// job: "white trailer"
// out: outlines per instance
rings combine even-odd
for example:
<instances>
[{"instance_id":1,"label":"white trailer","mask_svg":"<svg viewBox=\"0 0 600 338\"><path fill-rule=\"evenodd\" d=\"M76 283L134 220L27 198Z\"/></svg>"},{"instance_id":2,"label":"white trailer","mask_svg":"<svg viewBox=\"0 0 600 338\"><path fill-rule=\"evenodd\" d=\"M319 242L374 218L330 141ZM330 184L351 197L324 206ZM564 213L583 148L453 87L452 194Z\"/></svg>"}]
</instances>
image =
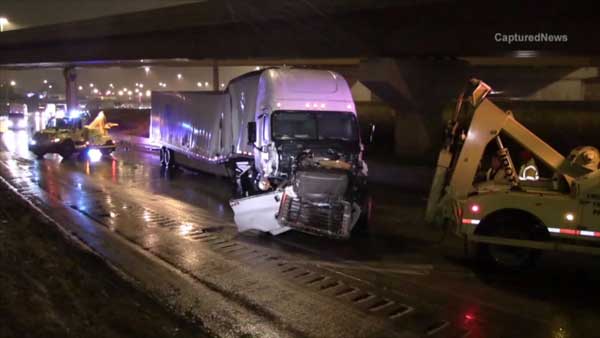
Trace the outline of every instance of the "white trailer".
<instances>
[{"instance_id":1,"label":"white trailer","mask_svg":"<svg viewBox=\"0 0 600 338\"><path fill-rule=\"evenodd\" d=\"M151 142L161 145L161 162L167 169L179 165L235 179L241 199L231 201L240 229L254 229L279 233L291 228L346 239L361 216L368 210L365 191L367 168L362 158L363 147L360 138L355 107L348 84L341 75L330 71L287 68L270 68L243 75L231 81L224 92L153 92L152 97L152 109L150 129ZM255 195L272 194L277 201L266 211L263 206L252 206L259 200ZM271 213L264 217L255 217L257 213Z\"/></svg>"}]
</instances>

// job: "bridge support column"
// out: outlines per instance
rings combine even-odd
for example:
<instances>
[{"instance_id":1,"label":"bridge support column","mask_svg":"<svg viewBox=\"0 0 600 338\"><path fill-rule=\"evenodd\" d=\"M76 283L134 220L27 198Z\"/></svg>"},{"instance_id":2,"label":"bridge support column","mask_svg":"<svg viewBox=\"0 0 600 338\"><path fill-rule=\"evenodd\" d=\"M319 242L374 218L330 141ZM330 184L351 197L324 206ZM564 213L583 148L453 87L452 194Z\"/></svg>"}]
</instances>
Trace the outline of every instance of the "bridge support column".
<instances>
[{"instance_id":1,"label":"bridge support column","mask_svg":"<svg viewBox=\"0 0 600 338\"><path fill-rule=\"evenodd\" d=\"M212 69L213 73L212 80L213 84L213 91L218 91L222 88L220 88L219 69L218 61L215 60L213 63Z\"/></svg>"},{"instance_id":2,"label":"bridge support column","mask_svg":"<svg viewBox=\"0 0 600 338\"><path fill-rule=\"evenodd\" d=\"M419 160L424 160L428 156L434 157L434 149L438 148L442 140L444 120L443 111L458 94L466 82L470 70L467 63L456 61L429 61L385 59L374 59L361 64L358 74L358 79L375 95L392 107L396 112L394 132L394 151L397 156Z\"/></svg>"},{"instance_id":3,"label":"bridge support column","mask_svg":"<svg viewBox=\"0 0 600 338\"><path fill-rule=\"evenodd\" d=\"M74 110L79 110L78 104L77 93L78 93L77 88L77 75L75 67L68 67L63 70L63 74L65 79L65 96L67 108L67 112L69 113Z\"/></svg>"}]
</instances>

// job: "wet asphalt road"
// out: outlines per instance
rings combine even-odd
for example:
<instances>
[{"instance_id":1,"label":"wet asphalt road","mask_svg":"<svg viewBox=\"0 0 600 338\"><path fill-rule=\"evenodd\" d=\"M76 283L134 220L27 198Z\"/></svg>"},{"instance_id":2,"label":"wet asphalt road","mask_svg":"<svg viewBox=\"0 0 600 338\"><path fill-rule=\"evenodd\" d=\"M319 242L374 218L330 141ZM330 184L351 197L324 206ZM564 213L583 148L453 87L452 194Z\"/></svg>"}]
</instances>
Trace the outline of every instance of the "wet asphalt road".
<instances>
[{"instance_id":1,"label":"wet asphalt road","mask_svg":"<svg viewBox=\"0 0 600 338\"><path fill-rule=\"evenodd\" d=\"M369 235L343 242L291 232L276 237L253 233L237 233L228 204L231 188L227 180L207 175L182 171L170 177L162 176L156 154L121 148L111 157L96 163L74 160L64 161L57 155L48 155L42 160L36 160L27 152L27 131L10 131L2 135L0 147L0 173L29 180L55 200L94 219L98 219L121 235L134 240L142 246L170 247L170 241L201 241L205 233L217 234L226 240L223 245L226 255L229 247L261 248L281 254L290 268L318 270L327 279L356 283L367 296L359 299L357 303L374 301L368 311L377 312L386 310L388 300L393 300L388 309L403 304L386 317L395 320L394 313L407 317L402 311L407 307L415 314L408 325L398 321L393 324L401 330L404 325L423 327L423 335L485 337L600 337L600 306L596 305L599 298L600 273L593 257L556 254L545 254L535 269L519 272L494 270L472 265L461 257L460 242L420 222L425 194L403 194L399 188L372 186L375 201L374 220ZM202 259L192 244L180 253L165 248L164 255L172 255L185 262ZM163 233L154 231L152 224L174 222L178 236L163 238ZM230 259L244 261L243 253Z\"/></svg>"}]
</instances>

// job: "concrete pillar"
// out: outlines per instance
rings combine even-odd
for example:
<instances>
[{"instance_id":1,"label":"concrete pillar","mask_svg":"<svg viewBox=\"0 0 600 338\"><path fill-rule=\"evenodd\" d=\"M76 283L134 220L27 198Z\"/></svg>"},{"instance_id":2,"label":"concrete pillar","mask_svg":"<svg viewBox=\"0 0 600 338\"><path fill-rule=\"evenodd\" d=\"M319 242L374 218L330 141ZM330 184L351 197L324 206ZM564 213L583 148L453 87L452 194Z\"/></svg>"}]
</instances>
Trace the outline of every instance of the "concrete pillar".
<instances>
[{"instance_id":1,"label":"concrete pillar","mask_svg":"<svg viewBox=\"0 0 600 338\"><path fill-rule=\"evenodd\" d=\"M219 69L218 62L217 60L214 60L212 68L213 74L212 81L213 79L213 91L219 91L220 89Z\"/></svg>"},{"instance_id":2,"label":"concrete pillar","mask_svg":"<svg viewBox=\"0 0 600 338\"><path fill-rule=\"evenodd\" d=\"M63 70L63 74L65 79L65 96L67 108L67 112L69 113L74 110L78 110L78 104L77 93L78 95L77 86L77 80L76 82L77 76L76 69L73 67L68 67Z\"/></svg>"},{"instance_id":3,"label":"concrete pillar","mask_svg":"<svg viewBox=\"0 0 600 338\"><path fill-rule=\"evenodd\" d=\"M457 61L434 61L383 59L374 59L361 64L358 79L376 96L396 110L396 121L394 131L394 152L398 156L420 160L430 156L433 160L435 151L442 141L444 120L442 114L445 105L451 102L459 93L468 78L469 68L466 63Z\"/></svg>"}]
</instances>

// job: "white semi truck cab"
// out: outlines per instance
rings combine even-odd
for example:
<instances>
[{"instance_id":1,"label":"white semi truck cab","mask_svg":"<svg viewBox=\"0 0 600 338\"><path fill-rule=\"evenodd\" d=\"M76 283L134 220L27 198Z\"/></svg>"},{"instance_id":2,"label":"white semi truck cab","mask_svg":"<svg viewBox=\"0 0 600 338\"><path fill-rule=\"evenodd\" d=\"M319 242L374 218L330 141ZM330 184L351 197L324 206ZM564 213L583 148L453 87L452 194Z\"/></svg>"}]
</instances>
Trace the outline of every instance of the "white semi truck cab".
<instances>
[{"instance_id":1,"label":"white semi truck cab","mask_svg":"<svg viewBox=\"0 0 600 338\"><path fill-rule=\"evenodd\" d=\"M276 234L292 229L338 238L348 238L356 224L366 224L370 204L366 191L367 167L362 157L363 151L355 106L349 86L342 76L332 71L282 67L265 69L245 74L230 81L224 92L155 92L152 96L152 112L150 134L152 142L161 145L161 162L167 167L178 165L233 178L237 188L236 199L230 201L239 230L255 229Z\"/></svg>"},{"instance_id":2,"label":"white semi truck cab","mask_svg":"<svg viewBox=\"0 0 600 338\"><path fill-rule=\"evenodd\" d=\"M269 69L262 72L258 81L257 109L255 119L248 124L249 143L253 146L254 165L239 177L243 194L248 195L269 192L273 200L272 207L268 211L260 209L259 213L266 213L271 220L261 225L253 219L247 219L248 211L245 207L251 204L262 203L265 197L250 197L232 201L238 225L261 227L268 223L272 228L269 232L276 233L291 229L339 238L347 238L356 224L362 225L367 220L370 205L366 191L367 166L362 157L363 147L361 141L355 107L348 84L342 76L327 70L283 69Z\"/></svg>"}]
</instances>

